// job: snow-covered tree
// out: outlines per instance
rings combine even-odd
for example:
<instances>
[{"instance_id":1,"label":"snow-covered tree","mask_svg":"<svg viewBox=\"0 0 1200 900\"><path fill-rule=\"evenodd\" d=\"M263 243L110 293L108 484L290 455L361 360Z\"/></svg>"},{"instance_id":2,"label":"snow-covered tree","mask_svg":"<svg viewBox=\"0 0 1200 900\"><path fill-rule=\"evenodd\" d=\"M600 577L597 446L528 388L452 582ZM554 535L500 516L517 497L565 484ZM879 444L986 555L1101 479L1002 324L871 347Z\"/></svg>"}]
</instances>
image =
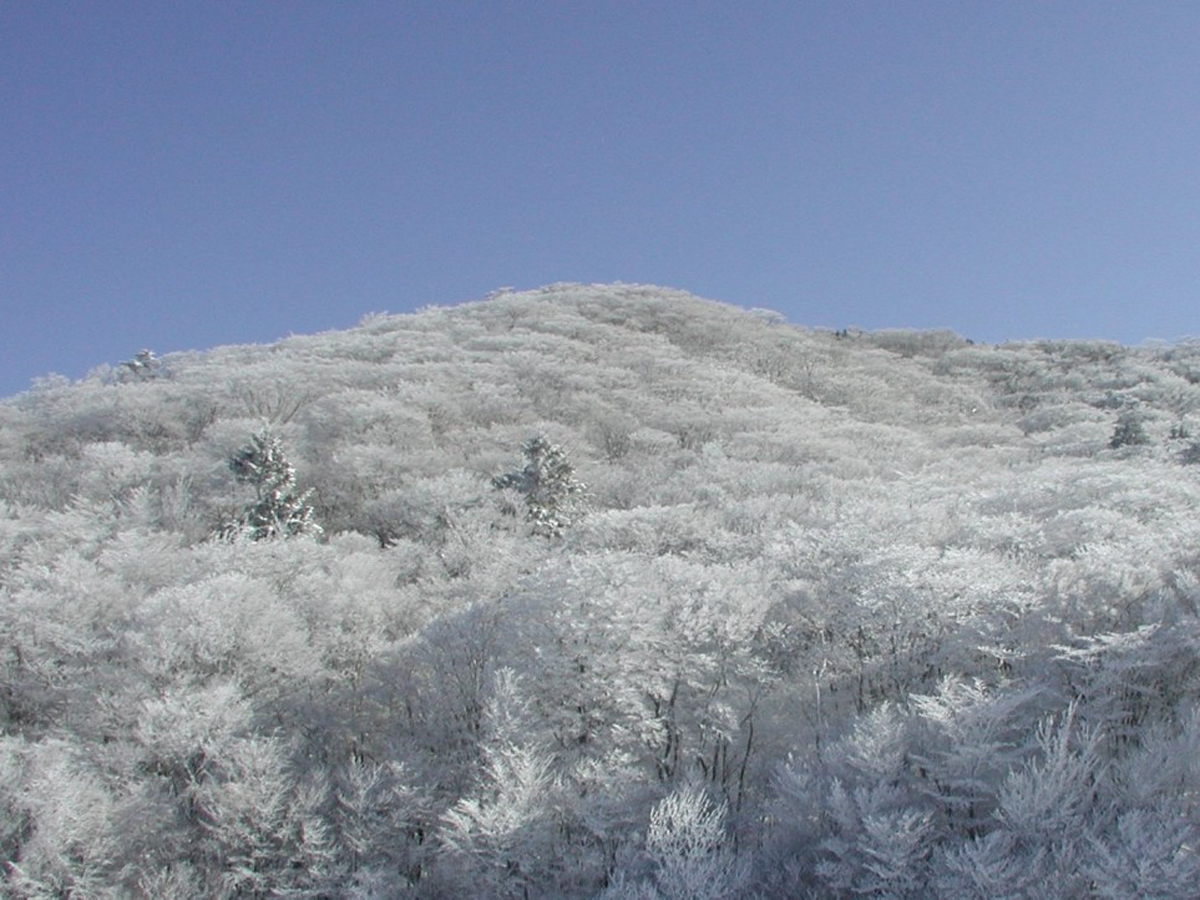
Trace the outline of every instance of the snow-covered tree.
<instances>
[{"instance_id":1,"label":"snow-covered tree","mask_svg":"<svg viewBox=\"0 0 1200 900\"><path fill-rule=\"evenodd\" d=\"M312 507L309 502L311 491L299 491L296 484L295 469L285 457L281 441L267 428L253 436L250 443L239 450L229 461L229 466L239 482L252 485L255 491L255 501L247 506L239 521L228 528L232 532L243 530L254 540L269 538L320 534L322 529L314 520Z\"/></svg>"},{"instance_id":2,"label":"snow-covered tree","mask_svg":"<svg viewBox=\"0 0 1200 900\"><path fill-rule=\"evenodd\" d=\"M521 470L500 475L493 479L493 484L500 489L512 489L523 495L527 516L535 533L544 536L555 536L575 522L584 509L585 484L578 480L564 450L543 436L534 436L522 446L525 464Z\"/></svg>"},{"instance_id":3,"label":"snow-covered tree","mask_svg":"<svg viewBox=\"0 0 1200 900\"><path fill-rule=\"evenodd\" d=\"M693 785L684 785L662 799L651 808L642 852L627 854L620 867L610 876L608 888L599 896L599 900L724 900L744 896L750 869L738 858L727 823L728 807L725 803L715 803L704 790Z\"/></svg>"},{"instance_id":4,"label":"snow-covered tree","mask_svg":"<svg viewBox=\"0 0 1200 900\"><path fill-rule=\"evenodd\" d=\"M320 811L326 804L327 787L320 778L309 784L297 784L288 769L285 750L276 738L245 738L234 742L219 777L205 782L197 791L197 813L205 838L202 843L203 861L225 896L320 896L326 887L335 849Z\"/></svg>"},{"instance_id":5,"label":"snow-covered tree","mask_svg":"<svg viewBox=\"0 0 1200 900\"><path fill-rule=\"evenodd\" d=\"M25 754L27 773L17 789L16 822L25 824L29 831L18 854L5 867L11 896L16 898L99 897L113 882L124 836L115 826L119 815L116 797L81 757L78 747L61 740L46 740L35 745Z\"/></svg>"},{"instance_id":6,"label":"snow-covered tree","mask_svg":"<svg viewBox=\"0 0 1200 900\"><path fill-rule=\"evenodd\" d=\"M121 362L126 371L122 375L135 379L145 379L160 373L162 364L151 349L142 349L131 359Z\"/></svg>"},{"instance_id":7,"label":"snow-covered tree","mask_svg":"<svg viewBox=\"0 0 1200 900\"><path fill-rule=\"evenodd\" d=\"M667 900L715 900L739 896L747 873L739 864L726 828L727 807L724 803L716 804L702 791L692 787L684 787L666 797L652 809L646 840L646 850L654 865L654 881L660 896Z\"/></svg>"},{"instance_id":8,"label":"snow-covered tree","mask_svg":"<svg viewBox=\"0 0 1200 900\"><path fill-rule=\"evenodd\" d=\"M1144 415L1138 410L1131 408L1125 410L1119 415L1112 435L1109 442L1110 449L1118 449L1125 446L1145 445L1151 441L1144 428Z\"/></svg>"},{"instance_id":9,"label":"snow-covered tree","mask_svg":"<svg viewBox=\"0 0 1200 900\"><path fill-rule=\"evenodd\" d=\"M444 814L441 838L447 858L466 888L482 897L529 897L530 887L544 880L555 869L554 830L555 797L558 791L550 755L528 738L530 712L515 672L504 668L496 673L494 691L485 711L481 777L475 791L461 799Z\"/></svg>"}]
</instances>

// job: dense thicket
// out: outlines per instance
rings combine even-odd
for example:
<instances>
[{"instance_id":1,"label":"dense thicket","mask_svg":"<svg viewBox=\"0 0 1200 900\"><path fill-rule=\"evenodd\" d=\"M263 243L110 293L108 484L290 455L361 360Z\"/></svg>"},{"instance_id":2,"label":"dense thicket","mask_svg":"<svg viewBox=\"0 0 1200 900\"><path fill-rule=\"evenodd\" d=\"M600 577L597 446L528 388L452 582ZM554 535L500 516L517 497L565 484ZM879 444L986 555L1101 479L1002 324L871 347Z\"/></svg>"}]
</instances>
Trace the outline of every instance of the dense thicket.
<instances>
[{"instance_id":1,"label":"dense thicket","mask_svg":"<svg viewBox=\"0 0 1200 900\"><path fill-rule=\"evenodd\" d=\"M51 378L0 404L0 860L9 897L1023 897L1189 897L1197 884L1200 795L1200 450L1188 435L1200 398L1200 344L1129 348L1093 341L977 346L948 333L815 331L655 287L561 285L413 315L369 317L350 331L156 358L154 367L100 368L78 384ZM270 491L300 504L306 527L258 529ZM273 453L285 478L272 486L245 467Z\"/></svg>"}]
</instances>

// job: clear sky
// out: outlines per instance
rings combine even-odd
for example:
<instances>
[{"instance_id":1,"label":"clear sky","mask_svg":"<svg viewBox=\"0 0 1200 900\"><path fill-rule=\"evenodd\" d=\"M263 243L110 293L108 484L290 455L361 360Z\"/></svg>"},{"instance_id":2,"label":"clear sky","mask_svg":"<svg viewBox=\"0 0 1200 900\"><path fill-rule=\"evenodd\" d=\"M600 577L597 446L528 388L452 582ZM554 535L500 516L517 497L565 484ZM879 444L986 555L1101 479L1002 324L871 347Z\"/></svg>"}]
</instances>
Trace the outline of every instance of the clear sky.
<instances>
[{"instance_id":1,"label":"clear sky","mask_svg":"<svg viewBox=\"0 0 1200 900\"><path fill-rule=\"evenodd\" d=\"M795 323L835 327L948 327L982 342L1034 337L1177 338L1200 331L1200 2L897 2L709 2L705 0L508 2L71 2L10 0L0 10L0 396L15 393L50 371L75 377L149 347L161 353L351 326L365 313L477 299L498 286L533 287L557 280L661 283L741 305L776 308Z\"/></svg>"}]
</instances>

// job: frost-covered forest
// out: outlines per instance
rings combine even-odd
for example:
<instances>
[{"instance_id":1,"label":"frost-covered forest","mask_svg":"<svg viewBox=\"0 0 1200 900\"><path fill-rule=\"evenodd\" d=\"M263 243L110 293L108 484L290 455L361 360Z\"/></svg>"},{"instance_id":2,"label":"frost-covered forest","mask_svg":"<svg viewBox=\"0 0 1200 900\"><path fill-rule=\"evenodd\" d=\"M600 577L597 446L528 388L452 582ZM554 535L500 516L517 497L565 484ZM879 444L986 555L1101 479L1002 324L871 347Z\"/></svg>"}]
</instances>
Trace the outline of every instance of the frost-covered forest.
<instances>
[{"instance_id":1,"label":"frost-covered forest","mask_svg":"<svg viewBox=\"0 0 1200 900\"><path fill-rule=\"evenodd\" d=\"M1136 348L1085 341L979 346L949 332L824 332L655 287L559 285L406 316L372 315L352 330L104 365L76 384L50 376L0 408L0 893L15 898L394 898L1193 897L1200 875L1200 342Z\"/></svg>"}]
</instances>

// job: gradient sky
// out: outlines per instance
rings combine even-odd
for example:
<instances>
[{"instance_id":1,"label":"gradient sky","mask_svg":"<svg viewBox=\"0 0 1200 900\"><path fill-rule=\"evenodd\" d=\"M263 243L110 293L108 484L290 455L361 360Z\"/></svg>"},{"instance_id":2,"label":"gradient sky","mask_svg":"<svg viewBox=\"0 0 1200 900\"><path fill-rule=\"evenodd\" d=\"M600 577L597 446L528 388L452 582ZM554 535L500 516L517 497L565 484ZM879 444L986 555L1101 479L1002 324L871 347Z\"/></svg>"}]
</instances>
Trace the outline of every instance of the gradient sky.
<instances>
[{"instance_id":1,"label":"gradient sky","mask_svg":"<svg viewBox=\"0 0 1200 900\"><path fill-rule=\"evenodd\" d=\"M497 286L534 287L556 280L660 283L742 306L775 308L798 324L835 327L948 327L982 342L1037 337L1174 338L1200 333L1200 7L1196 2L722 2L278 2L71 2L8 0L0 15L0 396L18 392L49 371L75 377L149 347L161 353L352 326L363 314L478 299Z\"/></svg>"}]
</instances>

